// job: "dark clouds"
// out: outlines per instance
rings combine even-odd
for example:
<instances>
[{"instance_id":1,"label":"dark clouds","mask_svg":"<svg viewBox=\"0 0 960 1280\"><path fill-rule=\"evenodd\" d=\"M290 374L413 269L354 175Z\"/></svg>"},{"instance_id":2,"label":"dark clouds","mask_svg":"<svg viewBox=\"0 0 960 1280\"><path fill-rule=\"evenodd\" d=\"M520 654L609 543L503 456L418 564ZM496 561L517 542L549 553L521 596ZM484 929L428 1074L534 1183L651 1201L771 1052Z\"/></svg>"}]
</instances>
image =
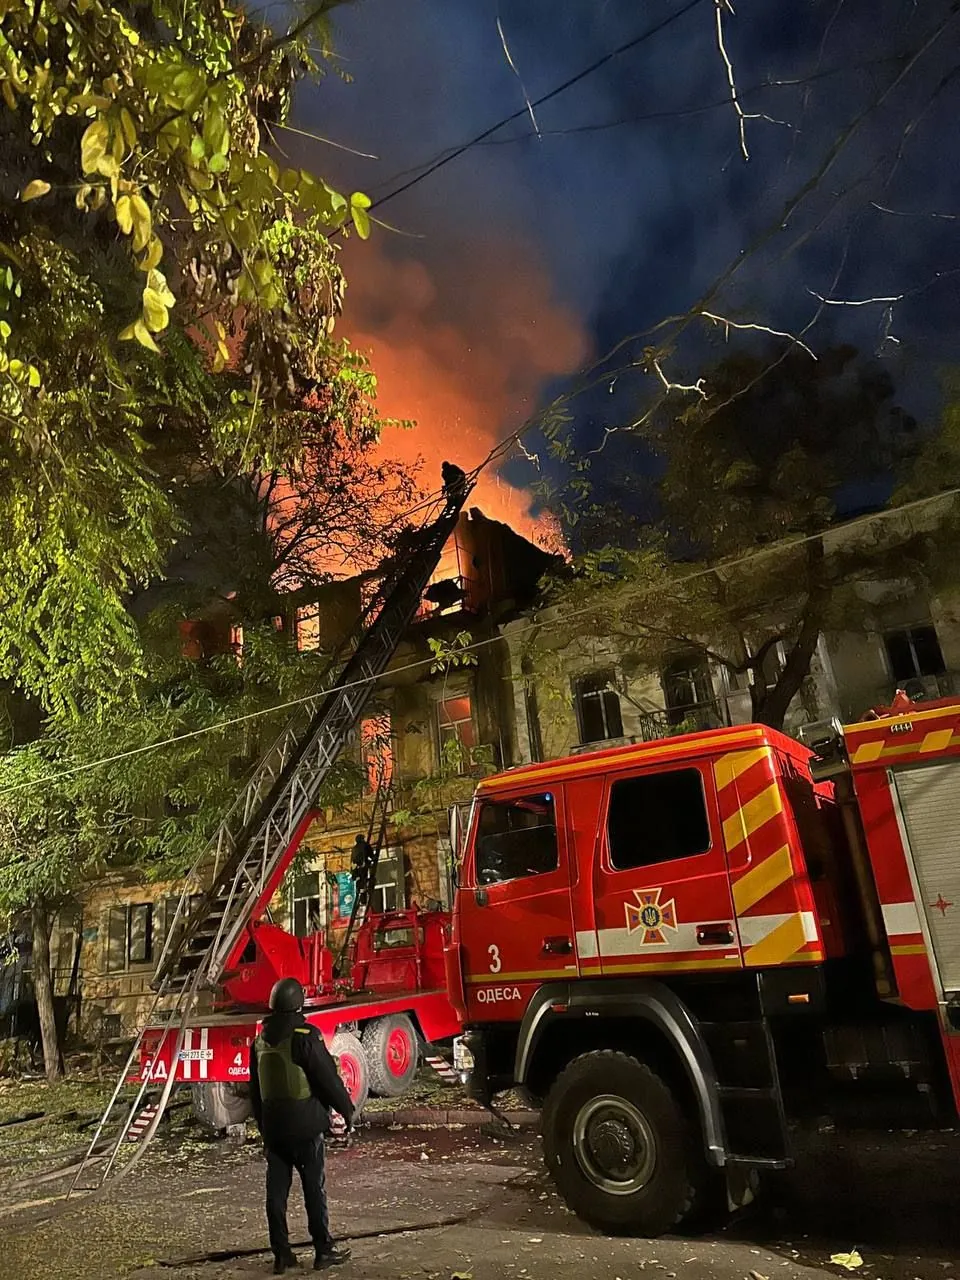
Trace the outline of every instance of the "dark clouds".
<instances>
[{"instance_id":1,"label":"dark clouds","mask_svg":"<svg viewBox=\"0 0 960 1280\"><path fill-rule=\"evenodd\" d=\"M539 110L540 141L524 118L384 207L383 216L413 237L389 236L381 250L392 258L442 262L446 304L458 321L457 267L466 281L476 269L471 241L511 237L537 257L553 282L554 302L580 316L594 352L691 306L722 270L744 253L821 164L832 142L889 84L950 8L949 0L743 0L724 24L740 90L833 70L809 86L773 86L745 95L745 108L787 122L747 121L750 162L740 156L736 120L727 95L723 65L716 50L713 1L707 0L668 29ZM905 213L960 215L957 128L960 81L951 77L960 43L957 20L880 108L869 113L824 180L758 255L749 258L714 307L734 317L792 330L821 314L809 340L850 339L887 361L915 406L930 408L929 389L940 365L955 360L960 289L960 220L882 213L871 202ZM352 84L329 80L298 99L299 124L382 157L378 162L359 160L311 143L290 149L337 182L380 194L392 175L431 158L523 105L519 84L507 64L495 26L498 12L525 85L533 98L680 6L672 0L499 0L363 0L339 15L337 45ZM647 387L626 378L578 407L580 442L589 447L606 421L623 419ZM701 322L671 358L679 372L718 354ZM890 309L820 307L810 293L833 290L840 299L907 295ZM635 118L701 107L703 112L658 119ZM486 306L476 323L497 326L498 316ZM488 350L510 337L477 333Z\"/></svg>"}]
</instances>

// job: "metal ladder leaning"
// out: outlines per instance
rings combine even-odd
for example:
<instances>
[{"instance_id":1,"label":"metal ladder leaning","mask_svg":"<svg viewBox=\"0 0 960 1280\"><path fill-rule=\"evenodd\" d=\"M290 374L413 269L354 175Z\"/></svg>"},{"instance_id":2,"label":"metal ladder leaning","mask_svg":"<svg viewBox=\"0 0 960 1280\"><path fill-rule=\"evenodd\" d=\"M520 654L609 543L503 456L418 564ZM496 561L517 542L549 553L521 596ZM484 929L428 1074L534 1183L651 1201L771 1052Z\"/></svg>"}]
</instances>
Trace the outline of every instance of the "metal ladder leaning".
<instances>
[{"instance_id":1,"label":"metal ladder leaning","mask_svg":"<svg viewBox=\"0 0 960 1280\"><path fill-rule=\"evenodd\" d=\"M412 620L473 485L467 480L445 492L442 508L433 523L420 529L405 559L398 556L360 618L338 675L301 706L257 766L188 875L153 978L155 997L70 1190L77 1189L84 1171L98 1155L97 1149L114 1113L125 1106L126 1111L97 1184L99 1188L112 1173L124 1174L134 1167L158 1128L171 1093L185 1033L201 992L214 988L238 947L242 948L246 925L268 906L311 819L321 787L364 710L378 677L383 674ZM156 1108L129 1161L119 1162L119 1154L152 1080L145 1071L133 1104L121 1103L122 1088L139 1061L144 1032L156 1017L163 1023L155 1057L173 1040L172 1065ZM198 886L210 885L199 895Z\"/></svg>"}]
</instances>

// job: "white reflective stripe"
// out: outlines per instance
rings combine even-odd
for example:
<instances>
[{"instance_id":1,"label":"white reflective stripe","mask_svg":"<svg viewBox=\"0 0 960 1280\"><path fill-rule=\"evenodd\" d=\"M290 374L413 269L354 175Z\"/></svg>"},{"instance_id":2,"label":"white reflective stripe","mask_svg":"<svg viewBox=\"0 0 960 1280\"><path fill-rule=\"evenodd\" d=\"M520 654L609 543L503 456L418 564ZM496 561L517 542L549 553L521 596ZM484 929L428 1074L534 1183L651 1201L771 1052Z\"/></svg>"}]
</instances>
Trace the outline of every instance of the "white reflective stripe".
<instances>
[{"instance_id":1,"label":"white reflective stripe","mask_svg":"<svg viewBox=\"0 0 960 1280\"><path fill-rule=\"evenodd\" d=\"M192 1080L192 1062L190 1057L193 1047L193 1031L191 1027L185 1030L182 1048L182 1080Z\"/></svg>"},{"instance_id":2,"label":"white reflective stripe","mask_svg":"<svg viewBox=\"0 0 960 1280\"><path fill-rule=\"evenodd\" d=\"M576 948L579 959L583 960L596 959L598 955L598 940L596 931L591 930L587 931L577 931L576 936Z\"/></svg>"},{"instance_id":3,"label":"white reflective stripe","mask_svg":"<svg viewBox=\"0 0 960 1280\"><path fill-rule=\"evenodd\" d=\"M774 930L787 921L795 917L796 913L776 914L738 917L738 925L743 947L748 948L755 945L771 934ZM817 941L819 936L814 912L801 912L805 942Z\"/></svg>"},{"instance_id":4,"label":"white reflective stripe","mask_svg":"<svg viewBox=\"0 0 960 1280\"><path fill-rule=\"evenodd\" d=\"M888 904L882 904L882 911L885 928L888 935L914 934L921 932L919 914L915 903L911 901Z\"/></svg>"},{"instance_id":5,"label":"white reflective stripe","mask_svg":"<svg viewBox=\"0 0 960 1280\"><path fill-rule=\"evenodd\" d=\"M723 942L700 945L697 941L698 924L680 924L674 929L662 926L663 942L644 943L645 930L641 928L629 932L626 928L599 929L599 953L601 957L641 954L645 955L678 951L730 951L733 943ZM732 932L733 923L731 918L730 923ZM704 921L711 924L716 921Z\"/></svg>"},{"instance_id":6,"label":"white reflective stripe","mask_svg":"<svg viewBox=\"0 0 960 1280\"><path fill-rule=\"evenodd\" d=\"M202 1027L200 1034L200 1048L202 1056L200 1062L199 1074L202 1080L208 1079L208 1060L204 1053L208 1048L208 1027Z\"/></svg>"}]
</instances>

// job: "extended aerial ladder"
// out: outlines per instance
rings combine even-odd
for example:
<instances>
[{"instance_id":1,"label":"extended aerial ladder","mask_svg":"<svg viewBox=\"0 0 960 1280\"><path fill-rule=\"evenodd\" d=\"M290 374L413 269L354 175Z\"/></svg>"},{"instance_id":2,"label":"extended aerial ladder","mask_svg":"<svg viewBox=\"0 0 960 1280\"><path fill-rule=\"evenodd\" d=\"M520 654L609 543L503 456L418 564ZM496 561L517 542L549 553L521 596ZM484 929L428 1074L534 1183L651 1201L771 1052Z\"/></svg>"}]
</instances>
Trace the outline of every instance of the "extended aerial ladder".
<instances>
[{"instance_id":1,"label":"extended aerial ladder","mask_svg":"<svg viewBox=\"0 0 960 1280\"><path fill-rule=\"evenodd\" d=\"M362 613L352 636L328 670L332 678L312 697L304 701L261 760L188 875L153 979L154 1001L102 1117L74 1183L75 1188L95 1152L104 1152L102 1137L121 1101L122 1089L139 1057L145 1026L160 1019L165 1026L156 1054L172 1039L174 1062L181 1052L185 1031L203 992L215 989L223 973L237 963L247 943L247 925L266 910L310 825L322 786L357 724L380 676L384 673L412 620L474 484L459 472L455 482L446 484L439 516L408 539L403 555L396 555L379 588ZM116 1168L122 1174L134 1166L156 1131L168 1102L176 1073L171 1070L147 1126L129 1160L118 1165L118 1158L151 1082L147 1071L132 1102L123 1101L126 1114L98 1178L100 1186Z\"/></svg>"}]
</instances>

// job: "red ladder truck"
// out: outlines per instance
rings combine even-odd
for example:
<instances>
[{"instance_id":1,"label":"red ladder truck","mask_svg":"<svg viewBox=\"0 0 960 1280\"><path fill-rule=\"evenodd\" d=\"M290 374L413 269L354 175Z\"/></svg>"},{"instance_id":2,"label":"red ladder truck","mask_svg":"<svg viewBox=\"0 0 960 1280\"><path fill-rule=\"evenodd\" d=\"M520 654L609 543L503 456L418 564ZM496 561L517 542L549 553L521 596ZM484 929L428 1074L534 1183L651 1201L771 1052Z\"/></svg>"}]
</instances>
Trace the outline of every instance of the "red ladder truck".
<instances>
[{"instance_id":1,"label":"red ladder truck","mask_svg":"<svg viewBox=\"0 0 960 1280\"><path fill-rule=\"evenodd\" d=\"M115 1171L123 1174L135 1165L158 1127L174 1087L180 1082L230 1085L240 1080L248 1040L255 1034L270 980L294 965L307 978L312 1003L309 1017L329 1036L341 1035L341 1067L359 1100L366 1055L353 1034L360 1030L379 1051L375 1069L390 1088L389 1058L392 1053L401 1084L407 1075L403 1057L415 1057L418 1042L410 1043L412 1029L427 1039L450 1037L460 1024L437 971L444 922L417 911L396 930L371 918L359 933L348 977L334 981L332 959L321 943L305 944L275 928L267 919L272 901L311 824L324 781L354 732L379 677L383 675L414 617L474 483L461 470L447 466L437 519L406 537L405 551L386 567L381 583L331 667L328 682L302 703L272 747L264 754L188 876L154 976L155 1005L136 1039L75 1179L74 1187L96 1157L100 1185ZM101 1137L118 1109L124 1112L108 1157L100 1159ZM376 951L397 935L408 954L385 963ZM126 1138L136 1130L139 1144L128 1160L119 1159ZM160 1097L149 1107L145 1130L137 1122L147 1097L157 1087ZM247 1006L238 1014L209 1012L211 997L215 1009L239 1001ZM135 1098L128 1103L122 1088L129 1079L140 1080ZM384 835L387 815L384 804L377 841Z\"/></svg>"},{"instance_id":2,"label":"red ladder truck","mask_svg":"<svg viewBox=\"0 0 960 1280\"><path fill-rule=\"evenodd\" d=\"M859 1123L954 1123L960 1103L960 700L916 706L898 705L846 728L835 722L807 727L802 742L753 724L524 766L479 783L466 830L448 959L448 987L466 1028L455 1047L455 1063L479 1101L516 1086L541 1103L545 1161L568 1206L600 1229L655 1235L672 1228L725 1190L729 1207L748 1201L760 1171L790 1164L793 1123L830 1114Z\"/></svg>"}]
</instances>

